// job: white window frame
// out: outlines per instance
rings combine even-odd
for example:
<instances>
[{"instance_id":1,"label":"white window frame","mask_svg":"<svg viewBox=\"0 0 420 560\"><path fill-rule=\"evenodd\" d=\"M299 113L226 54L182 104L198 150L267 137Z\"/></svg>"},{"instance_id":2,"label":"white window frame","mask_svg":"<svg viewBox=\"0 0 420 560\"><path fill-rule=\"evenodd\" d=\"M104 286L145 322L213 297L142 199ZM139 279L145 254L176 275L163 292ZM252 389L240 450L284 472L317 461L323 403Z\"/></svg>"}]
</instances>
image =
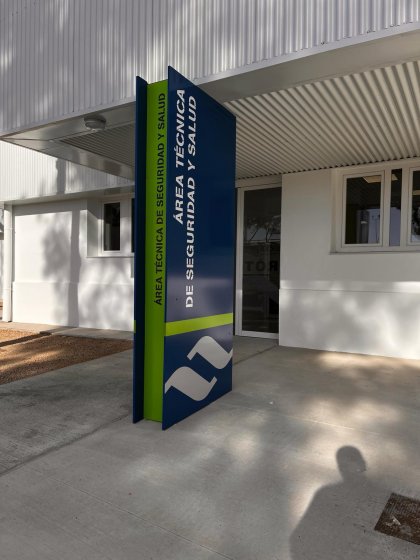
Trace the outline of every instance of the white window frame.
<instances>
[{"instance_id":1,"label":"white window frame","mask_svg":"<svg viewBox=\"0 0 420 560\"><path fill-rule=\"evenodd\" d=\"M411 242L411 235L412 180L414 171L420 170L420 159L400 160L348 168L337 169L333 171L333 241L331 249L331 253L359 253L420 251L420 242ZM347 179L354 177L359 177L369 175L382 175L381 188L380 242L376 244L345 244L345 235ZM389 245L390 225L390 208L392 171L396 169L402 169L401 217L400 234L400 246L393 246Z\"/></svg>"},{"instance_id":2,"label":"white window frame","mask_svg":"<svg viewBox=\"0 0 420 560\"><path fill-rule=\"evenodd\" d=\"M131 249L131 230L132 226L131 205L132 205L131 201L135 196L132 194L125 196L110 196L100 200L100 226L98 229L98 255L104 257L133 257L133 253ZM105 226L104 213L104 206L109 203L120 203L120 250L112 251L114 250L104 251L104 230Z\"/></svg>"}]
</instances>

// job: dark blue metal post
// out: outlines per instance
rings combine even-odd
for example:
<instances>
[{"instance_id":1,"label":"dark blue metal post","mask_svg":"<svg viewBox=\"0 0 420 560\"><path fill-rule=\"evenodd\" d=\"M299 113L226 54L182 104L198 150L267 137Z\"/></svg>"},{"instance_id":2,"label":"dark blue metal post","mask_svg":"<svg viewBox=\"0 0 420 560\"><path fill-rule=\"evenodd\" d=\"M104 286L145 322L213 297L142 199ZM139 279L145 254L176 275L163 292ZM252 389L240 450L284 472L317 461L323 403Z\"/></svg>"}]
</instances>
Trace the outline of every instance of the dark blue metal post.
<instances>
[{"instance_id":1,"label":"dark blue metal post","mask_svg":"<svg viewBox=\"0 0 420 560\"><path fill-rule=\"evenodd\" d=\"M144 387L144 342L145 324L144 320L145 312L145 216L146 190L146 136L147 114L147 82L140 77L136 77L135 147L135 188L134 211L134 339L133 368L133 424L143 419Z\"/></svg>"}]
</instances>

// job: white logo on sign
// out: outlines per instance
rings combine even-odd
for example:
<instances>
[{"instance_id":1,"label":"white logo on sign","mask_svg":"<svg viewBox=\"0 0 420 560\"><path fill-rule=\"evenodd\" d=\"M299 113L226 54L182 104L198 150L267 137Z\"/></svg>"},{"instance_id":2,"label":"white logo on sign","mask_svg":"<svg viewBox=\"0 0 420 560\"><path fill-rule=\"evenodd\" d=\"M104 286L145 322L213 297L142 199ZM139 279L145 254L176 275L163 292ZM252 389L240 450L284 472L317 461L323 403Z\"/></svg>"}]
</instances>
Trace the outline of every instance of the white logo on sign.
<instances>
[{"instance_id":1,"label":"white logo on sign","mask_svg":"<svg viewBox=\"0 0 420 560\"><path fill-rule=\"evenodd\" d=\"M195 401L201 401L205 399L217 382L217 378L214 376L210 382L205 379L195 371L188 367L180 367L173 373L165 384L165 394L172 386ZM197 342L187 356L188 360L192 360L197 354L201 356L216 369L223 369L229 362L232 359L233 351L228 352L215 340L209 336L204 336Z\"/></svg>"}]
</instances>

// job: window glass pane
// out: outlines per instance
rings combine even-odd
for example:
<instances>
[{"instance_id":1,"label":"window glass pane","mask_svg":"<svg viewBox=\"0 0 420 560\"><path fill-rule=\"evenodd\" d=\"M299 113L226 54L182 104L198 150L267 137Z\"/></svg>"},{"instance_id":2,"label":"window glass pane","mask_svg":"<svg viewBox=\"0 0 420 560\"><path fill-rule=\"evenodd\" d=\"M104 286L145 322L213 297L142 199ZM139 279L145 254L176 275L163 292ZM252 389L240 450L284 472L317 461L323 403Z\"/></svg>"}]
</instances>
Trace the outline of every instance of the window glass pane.
<instances>
[{"instance_id":1,"label":"window glass pane","mask_svg":"<svg viewBox=\"0 0 420 560\"><path fill-rule=\"evenodd\" d=\"M390 246L400 246L401 211L402 181L402 169L397 169L392 171L391 180L391 191L390 214L390 220L389 243Z\"/></svg>"},{"instance_id":2,"label":"window glass pane","mask_svg":"<svg viewBox=\"0 0 420 560\"><path fill-rule=\"evenodd\" d=\"M131 252L134 253L134 244L135 226L135 200L133 197L131 200Z\"/></svg>"},{"instance_id":3,"label":"window glass pane","mask_svg":"<svg viewBox=\"0 0 420 560\"><path fill-rule=\"evenodd\" d=\"M274 333L278 333L279 309L280 248L281 188L264 189L248 190L244 192L243 266L243 277L242 328L246 331Z\"/></svg>"},{"instance_id":4,"label":"window glass pane","mask_svg":"<svg viewBox=\"0 0 420 560\"><path fill-rule=\"evenodd\" d=\"M381 175L368 175L359 177L347 179L346 204L345 244L378 244L380 240L381 197Z\"/></svg>"},{"instance_id":5,"label":"window glass pane","mask_svg":"<svg viewBox=\"0 0 420 560\"><path fill-rule=\"evenodd\" d=\"M120 205L119 201L114 203L108 203L104 204L104 251L120 251Z\"/></svg>"},{"instance_id":6,"label":"window glass pane","mask_svg":"<svg viewBox=\"0 0 420 560\"><path fill-rule=\"evenodd\" d=\"M420 170L418 170L413 172L412 197L411 238L411 242L420 242Z\"/></svg>"}]
</instances>

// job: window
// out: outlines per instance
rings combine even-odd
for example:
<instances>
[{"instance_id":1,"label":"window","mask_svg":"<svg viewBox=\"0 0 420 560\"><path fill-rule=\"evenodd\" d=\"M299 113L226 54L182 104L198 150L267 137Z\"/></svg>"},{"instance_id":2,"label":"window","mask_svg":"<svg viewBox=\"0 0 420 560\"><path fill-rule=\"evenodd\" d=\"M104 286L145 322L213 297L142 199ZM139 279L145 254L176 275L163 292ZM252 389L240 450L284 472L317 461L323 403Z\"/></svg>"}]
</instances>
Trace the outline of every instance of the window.
<instances>
[{"instance_id":1,"label":"window","mask_svg":"<svg viewBox=\"0 0 420 560\"><path fill-rule=\"evenodd\" d=\"M359 177L352 177L347 179L346 184L346 205L345 228L345 244L376 244L380 243L381 223L382 175L364 175Z\"/></svg>"},{"instance_id":2,"label":"window","mask_svg":"<svg viewBox=\"0 0 420 560\"><path fill-rule=\"evenodd\" d=\"M131 200L131 252L134 253L134 249L135 247L134 243L135 235L135 200L133 197Z\"/></svg>"},{"instance_id":3,"label":"window","mask_svg":"<svg viewBox=\"0 0 420 560\"><path fill-rule=\"evenodd\" d=\"M120 202L104 203L104 224L103 247L103 251L120 251L121 215L120 206Z\"/></svg>"},{"instance_id":4,"label":"window","mask_svg":"<svg viewBox=\"0 0 420 560\"><path fill-rule=\"evenodd\" d=\"M411 226L410 239L412 243L420 243L420 169L416 169L418 170L413 170L411 179Z\"/></svg>"},{"instance_id":5,"label":"window","mask_svg":"<svg viewBox=\"0 0 420 560\"><path fill-rule=\"evenodd\" d=\"M361 172L349 174L342 170L336 172L338 193L337 206L336 250L346 252L420 250L420 167L415 168L411 162L398 165L392 164L383 164L383 168L374 166L359 168Z\"/></svg>"},{"instance_id":6,"label":"window","mask_svg":"<svg viewBox=\"0 0 420 560\"><path fill-rule=\"evenodd\" d=\"M133 198L128 196L117 200L113 198L101 201L101 214L100 227L98 232L99 236L99 256L132 256L133 252L134 236L133 227L134 213Z\"/></svg>"},{"instance_id":7,"label":"window","mask_svg":"<svg viewBox=\"0 0 420 560\"><path fill-rule=\"evenodd\" d=\"M391 186L390 209L389 245L397 247L400 246L401 232L402 186L402 169L394 169L391 174Z\"/></svg>"}]
</instances>

